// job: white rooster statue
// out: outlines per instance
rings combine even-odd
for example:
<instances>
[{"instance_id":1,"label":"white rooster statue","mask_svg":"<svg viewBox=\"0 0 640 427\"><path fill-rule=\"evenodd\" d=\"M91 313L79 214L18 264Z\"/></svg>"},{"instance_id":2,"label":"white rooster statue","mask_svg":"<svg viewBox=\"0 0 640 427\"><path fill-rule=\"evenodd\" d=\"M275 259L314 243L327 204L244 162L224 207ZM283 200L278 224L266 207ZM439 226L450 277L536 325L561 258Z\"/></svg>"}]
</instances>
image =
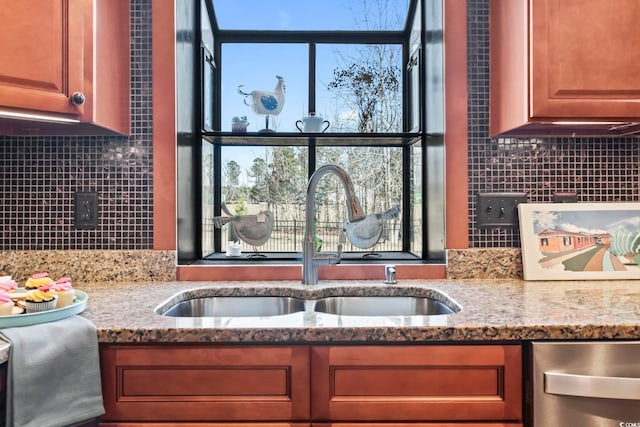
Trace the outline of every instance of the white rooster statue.
<instances>
[{"instance_id":1,"label":"white rooster statue","mask_svg":"<svg viewBox=\"0 0 640 427\"><path fill-rule=\"evenodd\" d=\"M245 96L244 103L252 108L253 112L259 115L265 115L265 128L260 132L270 132L269 127L269 117L277 115L280 113L284 105L285 97L285 91L284 78L280 76L276 76L278 81L274 90L272 91L254 90L248 93L241 90L244 85L238 86L238 91L240 94ZM246 102L249 97L251 102Z\"/></svg>"}]
</instances>

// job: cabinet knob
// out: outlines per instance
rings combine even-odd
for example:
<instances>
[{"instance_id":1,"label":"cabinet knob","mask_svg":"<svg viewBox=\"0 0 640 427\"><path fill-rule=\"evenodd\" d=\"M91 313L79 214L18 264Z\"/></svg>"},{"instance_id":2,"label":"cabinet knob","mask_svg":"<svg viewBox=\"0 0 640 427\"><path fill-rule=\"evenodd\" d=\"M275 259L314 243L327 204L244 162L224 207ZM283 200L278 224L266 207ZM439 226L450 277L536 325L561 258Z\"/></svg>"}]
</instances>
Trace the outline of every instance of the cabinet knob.
<instances>
[{"instance_id":1,"label":"cabinet knob","mask_svg":"<svg viewBox=\"0 0 640 427\"><path fill-rule=\"evenodd\" d=\"M71 97L71 101L73 105L79 106L84 104L86 100L86 99L85 95L81 92L74 92Z\"/></svg>"}]
</instances>

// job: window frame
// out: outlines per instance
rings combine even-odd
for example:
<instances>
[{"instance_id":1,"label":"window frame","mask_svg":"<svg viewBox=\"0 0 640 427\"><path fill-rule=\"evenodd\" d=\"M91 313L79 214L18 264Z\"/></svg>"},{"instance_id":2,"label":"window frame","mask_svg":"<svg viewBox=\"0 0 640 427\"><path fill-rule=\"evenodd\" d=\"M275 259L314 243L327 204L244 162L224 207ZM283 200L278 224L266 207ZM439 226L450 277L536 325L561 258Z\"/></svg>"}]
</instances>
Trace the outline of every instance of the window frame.
<instances>
[{"instance_id":1,"label":"window frame","mask_svg":"<svg viewBox=\"0 0 640 427\"><path fill-rule=\"evenodd\" d=\"M217 28L212 7L207 0L207 11L213 21L214 35L213 58L221 58L222 44L230 43L303 43L309 46L309 111L315 111L316 77L315 72L316 48L319 43L338 44L402 44L402 63L407 65L411 54L415 56L415 40L410 40L411 25L415 25L414 13L424 14L421 0L411 0L406 27L403 31L295 31L221 30ZM408 94L409 90L418 91L418 98L423 101L425 96L424 81L424 59L421 54L419 63L423 71L418 74L420 82L410 81L409 70L404 67L402 71L403 109L403 129L409 131L398 134L363 134L369 139L374 138L377 144L403 147L403 197L402 216L403 235L410 235L410 181L411 144L417 141L421 144L422 154L422 176L426 176L425 170L427 166L426 158L429 146L442 146L442 135L430 135L425 132L425 121L424 102L419 103L420 111L416 114L411 112L411 102L415 103L415 94ZM223 65L220 60L214 68L214 80L213 91L216 95L211 103L216 113L212 115L213 126L204 127L201 119L200 128L200 141L212 143L214 154L214 182L221 182L222 162L220 153L223 146L237 144L232 135L221 131L221 73ZM298 134L279 133L275 135L248 136L248 145L277 145L274 138L283 138L289 142L284 145L297 145L296 139L308 139L309 155L309 176L316 169L315 152L316 144L332 144L329 140L318 141L315 137L305 137ZM427 209L424 202L422 208L425 225L421 235L422 247L421 254L416 258L421 261L443 261L437 257L442 251L431 252L428 247ZM214 215L221 215L221 185L214 185ZM221 253L221 231L217 229L214 241L214 254ZM339 138L355 141L360 134L340 134ZM403 253L410 253L410 239L403 239ZM423 181L423 200L426 200L427 183ZM417 128L410 120L415 120L417 116L419 121ZM421 41L421 53L424 49L424 35ZM424 27L424 16L417 21ZM201 260L210 258L201 253ZM205 117L205 112L201 111L200 117ZM387 257L377 261L388 261ZM201 62L199 69L203 69Z\"/></svg>"}]
</instances>

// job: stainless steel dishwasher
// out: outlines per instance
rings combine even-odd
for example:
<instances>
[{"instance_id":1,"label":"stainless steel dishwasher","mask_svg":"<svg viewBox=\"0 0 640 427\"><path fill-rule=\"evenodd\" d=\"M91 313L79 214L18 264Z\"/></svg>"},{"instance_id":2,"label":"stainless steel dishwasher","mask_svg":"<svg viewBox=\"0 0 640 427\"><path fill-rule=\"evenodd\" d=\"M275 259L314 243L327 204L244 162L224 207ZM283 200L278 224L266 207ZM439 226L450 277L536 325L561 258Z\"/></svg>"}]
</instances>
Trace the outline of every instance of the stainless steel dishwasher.
<instances>
[{"instance_id":1,"label":"stainless steel dishwasher","mask_svg":"<svg viewBox=\"0 0 640 427\"><path fill-rule=\"evenodd\" d=\"M532 427L640 427L640 341L625 342L621 341L589 341L587 342L533 342L531 346L532 367L530 380L532 387Z\"/></svg>"}]
</instances>

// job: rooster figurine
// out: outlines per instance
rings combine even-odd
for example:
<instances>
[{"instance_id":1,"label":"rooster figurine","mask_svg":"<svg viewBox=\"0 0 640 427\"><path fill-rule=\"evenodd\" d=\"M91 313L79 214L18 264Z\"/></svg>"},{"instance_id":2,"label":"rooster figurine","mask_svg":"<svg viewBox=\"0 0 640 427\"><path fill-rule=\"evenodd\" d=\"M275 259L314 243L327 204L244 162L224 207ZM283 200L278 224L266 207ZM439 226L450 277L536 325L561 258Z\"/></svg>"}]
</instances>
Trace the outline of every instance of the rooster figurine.
<instances>
[{"instance_id":1,"label":"rooster figurine","mask_svg":"<svg viewBox=\"0 0 640 427\"><path fill-rule=\"evenodd\" d=\"M270 237L273 228L274 220L270 211L262 211L257 215L233 215L228 209L224 202L221 207L222 212L229 216L224 217L220 216L213 217L215 228L222 228L225 224L229 224L229 232L228 230L229 241L234 242L241 240L254 247L254 253L251 257L258 257L263 256L258 252L257 247L266 243Z\"/></svg>"},{"instance_id":2,"label":"rooster figurine","mask_svg":"<svg viewBox=\"0 0 640 427\"><path fill-rule=\"evenodd\" d=\"M260 132L270 132L269 127L269 117L277 115L281 112L284 105L285 97L285 91L284 78L280 76L276 76L278 81L274 90L272 91L254 90L248 93L241 90L244 85L240 85L237 90L242 95L244 95L244 103L252 108L253 112L259 115L265 115L265 128ZM250 97L250 103L246 100Z\"/></svg>"},{"instance_id":3,"label":"rooster figurine","mask_svg":"<svg viewBox=\"0 0 640 427\"><path fill-rule=\"evenodd\" d=\"M358 219L353 222L346 220L343 227L350 242L355 246L362 249L367 249L373 247L381 238L384 226L383 220L394 219L398 217L400 212L400 206L396 205L384 212L367 215Z\"/></svg>"}]
</instances>

